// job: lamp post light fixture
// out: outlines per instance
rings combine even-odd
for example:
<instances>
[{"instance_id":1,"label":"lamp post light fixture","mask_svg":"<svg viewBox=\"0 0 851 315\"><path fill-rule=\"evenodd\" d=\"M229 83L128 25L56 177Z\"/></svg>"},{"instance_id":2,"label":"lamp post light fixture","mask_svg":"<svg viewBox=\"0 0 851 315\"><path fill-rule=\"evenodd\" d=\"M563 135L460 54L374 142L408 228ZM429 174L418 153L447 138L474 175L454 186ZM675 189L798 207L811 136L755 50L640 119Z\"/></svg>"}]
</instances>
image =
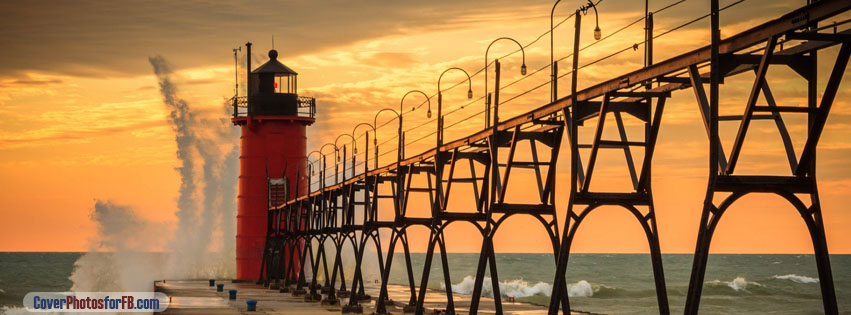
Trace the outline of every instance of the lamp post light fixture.
<instances>
[{"instance_id":1,"label":"lamp post light fixture","mask_svg":"<svg viewBox=\"0 0 851 315\"><path fill-rule=\"evenodd\" d=\"M323 152L324 148L330 145L333 148L335 153L336 153L338 149L336 145L333 143L327 143L320 147L319 151L322 158L325 159L327 155L327 154ZM325 166L325 165L323 165L323 169ZM323 163L324 164L324 160Z\"/></svg>"},{"instance_id":2,"label":"lamp post light fixture","mask_svg":"<svg viewBox=\"0 0 851 315\"><path fill-rule=\"evenodd\" d=\"M322 146L321 146L319 150L322 162L322 167L320 171L320 176L321 176L320 180L321 188L325 189L325 181L326 179L325 172L327 168L327 158L326 154L322 153L322 152L326 146L332 146L334 150L335 156L336 158L337 150L338 150L335 144L331 143L327 143ZM336 168L336 164L335 162L335 166Z\"/></svg>"},{"instance_id":3,"label":"lamp post light fixture","mask_svg":"<svg viewBox=\"0 0 851 315\"><path fill-rule=\"evenodd\" d=\"M342 172L342 181L346 181L346 160L345 143L342 147L337 145L340 138L344 136L350 137L353 148L353 152L357 151L356 143L356 139L352 135L347 133L339 134L335 140L334 144L338 152L341 148L343 151L342 156L342 163L343 167ZM354 174L354 166L355 156L353 153L352 158L353 164L352 174ZM337 155L336 158L338 162L341 162L340 155ZM341 181L336 181L337 184ZM339 173L339 170L335 171ZM335 172L335 177L337 174Z\"/></svg>"},{"instance_id":4,"label":"lamp post light fixture","mask_svg":"<svg viewBox=\"0 0 851 315\"><path fill-rule=\"evenodd\" d=\"M452 67L445 70L440 75L437 83L438 87L438 106L437 129L437 146L439 147L443 142L443 128L442 105L442 91L440 85L442 78L446 73L452 70L458 70L464 73L467 77L468 87L467 98L470 99L473 97L471 85L471 78L469 74L464 70L458 67ZM430 119L430 105L427 115Z\"/></svg>"},{"instance_id":5,"label":"lamp post light fixture","mask_svg":"<svg viewBox=\"0 0 851 315\"><path fill-rule=\"evenodd\" d=\"M353 128L352 135L351 135L354 140L355 136L355 133L360 126L365 126L369 127L373 130L374 134L376 132L376 128L371 124L365 122L361 122ZM353 149L353 154L357 154L357 150L356 145L355 146ZM352 143L356 143L356 140L355 142Z\"/></svg>"},{"instance_id":6,"label":"lamp post light fixture","mask_svg":"<svg viewBox=\"0 0 851 315\"><path fill-rule=\"evenodd\" d=\"M355 138L355 134L358 128L362 126L366 126L371 128L375 136L377 133L376 127L373 125L365 122L361 122L353 128L352 137ZM365 174L368 167L368 155L369 147L368 149L369 142L368 130L366 133L366 146L365 151L366 149L364 161L365 169ZM377 139L374 135L373 140L373 146L376 153L375 158L376 166L377 168L377 157L378 159L377 150ZM357 154L357 150L356 145L353 149L353 158ZM353 164L353 170L357 167Z\"/></svg>"},{"instance_id":7,"label":"lamp post light fixture","mask_svg":"<svg viewBox=\"0 0 851 315\"><path fill-rule=\"evenodd\" d=\"M419 90L411 90L406 93L402 98L400 102L400 108L399 115L403 114L403 106L405 98L410 94L414 93L418 93L424 96L428 103L428 110L427 114L430 119L431 114L430 107L430 97L426 94L423 92ZM411 111L415 111L416 107L413 107Z\"/></svg>"},{"instance_id":8,"label":"lamp post light fixture","mask_svg":"<svg viewBox=\"0 0 851 315\"><path fill-rule=\"evenodd\" d=\"M551 70L551 102L554 102L557 98L557 87L558 71L557 64L554 59L554 12L557 6L562 0L556 0L551 10L550 21L550 54L551 64L550 62ZM580 7L580 9L583 14L587 14L587 10L589 7L594 9L595 14L596 26L594 32L594 36L595 40L599 40L602 38L601 34L601 30L599 26L599 20L596 5L590 0L588 0L588 4Z\"/></svg>"},{"instance_id":9,"label":"lamp post light fixture","mask_svg":"<svg viewBox=\"0 0 851 315\"><path fill-rule=\"evenodd\" d=\"M356 154L357 147L356 149L356 141L355 139L352 135L345 133L338 135L334 142L335 148L335 152L340 150L340 149L345 147L345 143L342 147L337 145L340 138L344 136L348 136L351 140L352 146L353 146L353 150ZM339 155L337 155L336 159L339 163L341 160Z\"/></svg>"},{"instance_id":10,"label":"lamp post light fixture","mask_svg":"<svg viewBox=\"0 0 851 315\"><path fill-rule=\"evenodd\" d=\"M389 111L395 114L398 120L397 150L397 155L398 161L402 160L402 153L401 149L402 141L402 118L401 113L389 108L383 108L377 112L374 118L373 122L373 126L378 126L377 119L380 114L385 111ZM376 158L375 162L377 169L378 157L378 150L377 129L374 136L375 146L375 151ZM401 111L401 104L400 109Z\"/></svg>"},{"instance_id":11,"label":"lamp post light fixture","mask_svg":"<svg viewBox=\"0 0 851 315\"><path fill-rule=\"evenodd\" d=\"M601 38L601 30L599 26L599 21L598 12L596 7L596 3L595 5L592 0L588 0L588 1L587 5L580 7L580 11L581 10L583 14L587 14L587 10L590 8L593 8L595 15L595 24L596 24L594 32L594 36L595 40L600 40Z\"/></svg>"},{"instance_id":12,"label":"lamp post light fixture","mask_svg":"<svg viewBox=\"0 0 851 315\"><path fill-rule=\"evenodd\" d=\"M317 153L318 153L321 158L321 152L318 150L314 150L309 153L308 154L306 158L307 164L308 191L308 195L310 192L310 188L312 184L312 182L311 177L315 175L313 163L310 162L310 158L312 154ZM320 161L317 157L316 163L317 163L321 162Z\"/></svg>"},{"instance_id":13,"label":"lamp post light fixture","mask_svg":"<svg viewBox=\"0 0 851 315\"><path fill-rule=\"evenodd\" d=\"M489 118L491 101L490 96L488 92L488 84L487 80L488 68L489 64L488 57L489 50L494 43L501 40L509 40L517 44L521 50L522 56L521 75L526 75L527 69L525 62L525 51L523 46L519 42L512 38L506 37L501 37L492 41L488 46L486 50L485 57L485 88L486 108L485 115L486 128L490 126L490 120ZM498 57L497 60L498 63Z\"/></svg>"},{"instance_id":14,"label":"lamp post light fixture","mask_svg":"<svg viewBox=\"0 0 851 315\"><path fill-rule=\"evenodd\" d=\"M431 117L430 110L431 105L430 102L430 97L425 93L419 90L411 90L406 93L402 98L400 102L400 110L398 114L400 115L399 131L400 135L399 155L400 159L404 159L405 154L404 153L405 144L404 133L402 129L403 106L405 98L410 94L414 93L418 93L424 96L428 104L428 108L427 117L429 118ZM412 111L417 108L413 106Z\"/></svg>"},{"instance_id":15,"label":"lamp post light fixture","mask_svg":"<svg viewBox=\"0 0 851 315\"><path fill-rule=\"evenodd\" d=\"M551 64L550 62L551 70L551 102L554 102L557 98L557 77L558 73L557 64L554 59L554 12L557 6L561 0L556 0L552 8L550 18L550 54Z\"/></svg>"},{"instance_id":16,"label":"lamp post light fixture","mask_svg":"<svg viewBox=\"0 0 851 315\"><path fill-rule=\"evenodd\" d=\"M313 168L313 163L310 162L310 156L315 153L319 153L321 158L321 153L319 150L312 150L307 156L308 170L308 174L311 175L315 174ZM317 159L316 162L319 163L319 159Z\"/></svg>"}]
</instances>

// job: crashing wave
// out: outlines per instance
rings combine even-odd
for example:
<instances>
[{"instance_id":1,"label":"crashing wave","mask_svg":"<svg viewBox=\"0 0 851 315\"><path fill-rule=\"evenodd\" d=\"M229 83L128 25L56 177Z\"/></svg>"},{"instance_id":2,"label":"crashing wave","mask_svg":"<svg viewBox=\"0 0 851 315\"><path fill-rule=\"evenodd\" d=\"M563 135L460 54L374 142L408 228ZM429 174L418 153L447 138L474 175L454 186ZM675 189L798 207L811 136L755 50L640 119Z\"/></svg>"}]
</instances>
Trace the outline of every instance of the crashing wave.
<instances>
[{"instance_id":1,"label":"crashing wave","mask_svg":"<svg viewBox=\"0 0 851 315\"><path fill-rule=\"evenodd\" d=\"M537 295L542 296L551 296L552 290L552 285L545 282L539 282L532 284L521 279L516 280L500 281L499 288L501 296L512 296L517 298L533 296ZM593 287L590 283L585 280L581 280L575 283L568 284L568 297L590 297L600 290L601 286ZM452 291L456 293L465 294L472 294L475 284L475 280L472 276L468 275L459 283L451 285ZM492 279L486 276L483 281L482 294L484 296L493 297ZM445 283L440 284L441 289L445 290Z\"/></svg>"},{"instance_id":2,"label":"crashing wave","mask_svg":"<svg viewBox=\"0 0 851 315\"><path fill-rule=\"evenodd\" d=\"M794 274L787 274L785 275L775 275L771 278L783 280L788 280L797 283L805 284L818 283L820 279L806 276L802 276Z\"/></svg>"},{"instance_id":3,"label":"crashing wave","mask_svg":"<svg viewBox=\"0 0 851 315\"><path fill-rule=\"evenodd\" d=\"M718 285L723 284L732 289L736 292L745 292L750 293L747 288L748 286L763 287L763 285L757 282L753 281L748 281L743 277L735 277L732 281L728 281L714 280L706 283L713 285Z\"/></svg>"},{"instance_id":4,"label":"crashing wave","mask_svg":"<svg viewBox=\"0 0 851 315\"><path fill-rule=\"evenodd\" d=\"M572 284L568 284L568 297L591 297L594 293L599 291L600 289L599 287L595 289L585 280L581 280L577 282Z\"/></svg>"}]
</instances>

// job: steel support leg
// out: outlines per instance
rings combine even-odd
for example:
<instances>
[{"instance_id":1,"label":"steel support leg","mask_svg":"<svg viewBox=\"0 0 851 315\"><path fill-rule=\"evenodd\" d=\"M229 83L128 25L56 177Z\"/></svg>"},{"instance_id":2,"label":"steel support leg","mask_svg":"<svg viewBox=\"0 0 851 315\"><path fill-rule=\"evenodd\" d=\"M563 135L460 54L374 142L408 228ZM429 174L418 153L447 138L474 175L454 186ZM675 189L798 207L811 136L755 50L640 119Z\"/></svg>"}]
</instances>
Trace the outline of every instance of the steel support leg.
<instances>
[{"instance_id":1,"label":"steel support leg","mask_svg":"<svg viewBox=\"0 0 851 315\"><path fill-rule=\"evenodd\" d=\"M419 296L417 300L416 313L418 315L422 315L424 312L424 302L427 289L432 260L434 253L434 248L436 244L436 232L433 227L430 233L427 252L426 253L422 275L422 279L419 288Z\"/></svg>"}]
</instances>

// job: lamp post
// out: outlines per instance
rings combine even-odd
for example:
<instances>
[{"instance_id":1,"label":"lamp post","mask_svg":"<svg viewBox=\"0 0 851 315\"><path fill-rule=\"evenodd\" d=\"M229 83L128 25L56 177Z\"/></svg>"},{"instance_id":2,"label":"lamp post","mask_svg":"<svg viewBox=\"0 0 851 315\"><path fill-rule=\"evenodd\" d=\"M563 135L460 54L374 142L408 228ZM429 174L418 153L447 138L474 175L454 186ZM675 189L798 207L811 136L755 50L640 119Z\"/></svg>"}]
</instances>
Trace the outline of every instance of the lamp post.
<instances>
[{"instance_id":1,"label":"lamp post","mask_svg":"<svg viewBox=\"0 0 851 315\"><path fill-rule=\"evenodd\" d=\"M233 49L234 57L235 73L235 93L233 99L234 114L234 118L238 117L238 85L239 87L238 80L238 52L241 52L241 46L238 47ZM251 71L250 69L247 71Z\"/></svg>"},{"instance_id":2,"label":"lamp post","mask_svg":"<svg viewBox=\"0 0 851 315\"><path fill-rule=\"evenodd\" d=\"M462 72L467 76L468 86L468 91L467 95L468 99L472 99L471 79L470 75L464 70L460 68L456 67L452 67L447 69L440 75L437 83L438 87L438 106L437 129L437 145L436 150L440 151L439 148L443 143L443 128L442 105L442 92L440 86L441 81L444 74L452 70L458 70ZM430 116L430 102L429 107L428 115Z\"/></svg>"},{"instance_id":3,"label":"lamp post","mask_svg":"<svg viewBox=\"0 0 851 315\"><path fill-rule=\"evenodd\" d=\"M557 90L558 68L557 63L554 59L554 12L556 7L560 2L562 0L556 0L552 8L550 18L550 42L551 76L551 102L554 102L557 98ZM596 5L590 0L588 0L588 5L580 7L583 13L587 13L587 8L590 7L594 9L595 15L595 20L597 21L594 33L594 37L597 41L601 39L601 30L599 27Z\"/></svg>"},{"instance_id":4,"label":"lamp post","mask_svg":"<svg viewBox=\"0 0 851 315\"><path fill-rule=\"evenodd\" d=\"M364 173L368 172L368 159L369 151L368 147L369 143L369 136L368 131L365 134L366 138L365 140L366 146L364 168ZM368 123L362 122L354 127L352 132L352 136L354 139L355 133L360 126L366 126L371 128L374 134L378 134L375 126ZM375 157L375 165L377 169L377 161L378 157L377 152L377 137L374 137L374 147L376 152ZM353 159L357 153L356 146L353 149ZM353 175L356 167L353 163Z\"/></svg>"},{"instance_id":5,"label":"lamp post","mask_svg":"<svg viewBox=\"0 0 851 315\"><path fill-rule=\"evenodd\" d=\"M378 127L377 119L380 114L385 111L389 111L395 114L398 120L397 151L397 164L402 158L402 118L400 112L396 112L395 110L388 108L384 108L379 110L374 117L373 126ZM374 137L375 145L375 153L376 157L375 162L375 168L379 167L378 166L378 142L377 138L378 134L376 129Z\"/></svg>"},{"instance_id":6,"label":"lamp post","mask_svg":"<svg viewBox=\"0 0 851 315\"><path fill-rule=\"evenodd\" d=\"M400 102L400 109L399 113L400 117L399 127L400 141L399 147L400 151L399 153L400 157L399 160L404 159L404 147L405 143L404 138L404 134L402 130L402 118L404 101L406 97L410 94L414 93L418 93L424 96L428 103L428 108L427 117L429 118L431 117L430 104L430 97L422 91L418 90L411 90L406 93L402 98ZM412 111L416 108L414 107Z\"/></svg>"},{"instance_id":7,"label":"lamp post","mask_svg":"<svg viewBox=\"0 0 851 315\"><path fill-rule=\"evenodd\" d=\"M485 59L485 87L486 105L486 127L490 126L489 116L488 115L490 112L490 95L488 94L487 69L489 64L488 60L488 56L489 50L494 43L501 40L509 40L517 44L520 48L522 55L521 75L526 75L527 71L525 60L525 51L522 45L517 41L512 38L506 37L500 37L491 42L486 50ZM498 102L499 101L495 102L494 117L494 125L498 124ZM499 58L495 59L495 63L499 63L498 59ZM499 87L497 85L497 93ZM498 85L498 78L497 83Z\"/></svg>"},{"instance_id":8,"label":"lamp post","mask_svg":"<svg viewBox=\"0 0 851 315\"><path fill-rule=\"evenodd\" d=\"M353 151L356 152L356 142L355 138L351 135L346 133L342 133L335 140L334 144L336 149L335 153L339 151L342 147L342 164L343 168L342 173L342 181L346 181L346 149L345 144L341 147L337 145L340 138L344 136L350 137L353 148ZM354 167L355 159L353 153L352 161L353 165L353 169L352 174L354 174ZM341 182L336 177L337 173L335 173L335 184ZM336 157L337 162L340 162L341 160L338 154ZM334 171L339 172L339 169Z\"/></svg>"},{"instance_id":9,"label":"lamp post","mask_svg":"<svg viewBox=\"0 0 851 315\"><path fill-rule=\"evenodd\" d=\"M551 103L557 99L557 79L558 71L557 64L554 59L554 12L556 7L560 2L562 0L556 0L552 8L550 18L550 43L551 75Z\"/></svg>"},{"instance_id":10,"label":"lamp post","mask_svg":"<svg viewBox=\"0 0 851 315\"><path fill-rule=\"evenodd\" d=\"M336 145L332 143L326 143L319 149L320 155L322 159L322 167L320 171L320 175L321 177L320 179L321 189L324 189L326 187L325 183L326 177L325 173L327 168L326 157L326 156L322 151L326 146L330 145L334 148L335 156L336 158L337 149ZM335 163L335 170L336 168L336 161ZM335 175L336 177L336 173L335 171Z\"/></svg>"},{"instance_id":11,"label":"lamp post","mask_svg":"<svg viewBox=\"0 0 851 315\"><path fill-rule=\"evenodd\" d=\"M509 40L515 42L520 48L522 55L522 59L521 74L524 75L527 73L527 70L525 62L525 51L522 45L517 41L511 38L507 37L500 37L491 42L488 46L486 50L485 59L485 89L486 105L485 118L486 128L490 126L490 121L489 117L490 111L490 102L491 104L490 96L488 93L488 88L487 79L489 62L488 61L488 56L489 50L494 43L501 40Z\"/></svg>"},{"instance_id":12,"label":"lamp post","mask_svg":"<svg viewBox=\"0 0 851 315\"><path fill-rule=\"evenodd\" d=\"M318 153L321 159L321 155L322 156L320 151L318 150L313 150L308 154L306 159L308 166L307 172L308 180L308 195L310 192L310 188L312 184L312 182L311 178L314 174L313 163L310 162L310 158L312 154L317 153ZM315 163L319 163L320 161L318 158Z\"/></svg>"}]
</instances>

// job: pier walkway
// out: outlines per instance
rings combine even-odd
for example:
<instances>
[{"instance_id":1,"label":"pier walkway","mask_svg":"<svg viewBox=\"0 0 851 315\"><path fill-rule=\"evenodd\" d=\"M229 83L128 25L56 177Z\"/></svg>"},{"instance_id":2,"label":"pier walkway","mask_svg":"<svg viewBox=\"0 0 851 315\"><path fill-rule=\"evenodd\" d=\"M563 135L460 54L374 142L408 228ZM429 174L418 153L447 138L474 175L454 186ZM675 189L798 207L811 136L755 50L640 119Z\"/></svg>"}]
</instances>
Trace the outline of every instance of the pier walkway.
<instances>
[{"instance_id":1,"label":"pier walkway","mask_svg":"<svg viewBox=\"0 0 851 315\"><path fill-rule=\"evenodd\" d=\"M216 281L224 284L224 292L217 292L215 287L210 287L207 280L169 280L155 282L154 289L169 296L171 300L169 307L163 314L204 314L215 315L238 314L324 314L339 313L343 310L340 305L325 306L318 302L305 302L303 296L294 296L290 293L281 293L277 290L272 290L252 282L237 282L229 280ZM519 302L503 304L504 314L547 314L546 307ZM428 289L426 294L425 307L427 314L434 314L445 309L445 293ZM388 292L391 299L397 301L406 301L411 294L405 286L397 285L388 285ZM457 314L468 314L470 302L470 295L454 294ZM483 297L486 303L482 303L479 313L494 314L494 310L486 307L493 304L490 298ZM361 303L365 314L372 314L375 307L374 298L370 301ZM364 289L374 297L378 296L378 284L366 284ZM247 312L246 300L258 300L257 311ZM387 308L390 313L403 314L404 310L400 304ZM227 292L231 289L238 289L237 300L229 300ZM339 298L342 305L348 304L348 298Z\"/></svg>"}]
</instances>

